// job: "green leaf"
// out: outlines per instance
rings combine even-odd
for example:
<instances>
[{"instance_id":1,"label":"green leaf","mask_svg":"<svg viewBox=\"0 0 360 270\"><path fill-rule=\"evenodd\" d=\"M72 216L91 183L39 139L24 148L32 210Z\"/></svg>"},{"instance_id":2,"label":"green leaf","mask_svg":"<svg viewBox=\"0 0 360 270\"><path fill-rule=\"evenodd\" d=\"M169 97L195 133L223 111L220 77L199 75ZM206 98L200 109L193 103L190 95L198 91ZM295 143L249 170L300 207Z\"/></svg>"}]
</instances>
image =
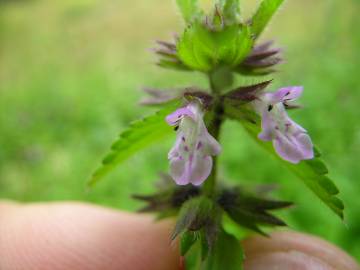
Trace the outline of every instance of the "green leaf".
<instances>
[{"instance_id":1,"label":"green leaf","mask_svg":"<svg viewBox=\"0 0 360 270\"><path fill-rule=\"evenodd\" d=\"M198 4L198 0L176 0L176 2L183 17L185 21L185 22L189 23L190 22L200 14L201 14L201 11Z\"/></svg>"},{"instance_id":2,"label":"green leaf","mask_svg":"<svg viewBox=\"0 0 360 270\"><path fill-rule=\"evenodd\" d=\"M259 233L265 235L259 227L260 225L273 226L286 226L286 224L280 219L273 215L270 211L285 208L291 206L292 202L276 201L257 197L239 187L231 187L231 188L223 190L219 197L218 202L232 220L241 226Z\"/></svg>"},{"instance_id":3,"label":"green leaf","mask_svg":"<svg viewBox=\"0 0 360 270\"><path fill-rule=\"evenodd\" d=\"M196 241L197 239L196 233L191 231L186 231L181 235L180 246L180 252L181 256L185 256L186 254L190 249Z\"/></svg>"},{"instance_id":4,"label":"green leaf","mask_svg":"<svg viewBox=\"0 0 360 270\"><path fill-rule=\"evenodd\" d=\"M240 25L233 25L224 27L221 31L213 31L207 28L207 26L199 22L195 22L186 28L177 45L177 49L178 57L184 64L192 69L207 72L220 65L228 65L234 67L238 65L248 54L251 50L253 43L249 27Z\"/></svg>"},{"instance_id":5,"label":"green leaf","mask_svg":"<svg viewBox=\"0 0 360 270\"><path fill-rule=\"evenodd\" d=\"M258 139L257 136L261 131L260 122L260 118L252 113L245 110L242 111L237 108L235 109L228 106L226 109L226 113L229 117L240 121L240 122L251 137L257 141L260 145L274 156L286 167L305 183L308 188L319 198L336 214L343 220L344 215L343 212L344 206L341 200L336 196L339 192L339 190L331 179L327 177L328 170L324 162L319 157L319 151L316 149L317 155L313 160L305 160L297 164L293 164L281 159L274 149L270 142L264 142Z\"/></svg>"},{"instance_id":6,"label":"green leaf","mask_svg":"<svg viewBox=\"0 0 360 270\"><path fill-rule=\"evenodd\" d=\"M201 269L204 270L239 270L243 269L243 262L244 256L242 248L240 242L233 236L227 233L223 230L221 230L218 235L218 237L213 248L208 255L207 259L203 263Z\"/></svg>"},{"instance_id":7,"label":"green leaf","mask_svg":"<svg viewBox=\"0 0 360 270\"><path fill-rule=\"evenodd\" d=\"M238 22L240 17L240 5L239 0L219 0L219 4L222 10L223 15L225 22L230 24Z\"/></svg>"},{"instance_id":8,"label":"green leaf","mask_svg":"<svg viewBox=\"0 0 360 270\"><path fill-rule=\"evenodd\" d=\"M253 40L251 37L250 27L243 25L242 26L236 25L228 26L218 38L222 40L219 42L221 45L219 49L220 53L219 62L224 62L234 67L241 63L244 59L250 52L253 46Z\"/></svg>"},{"instance_id":9,"label":"green leaf","mask_svg":"<svg viewBox=\"0 0 360 270\"><path fill-rule=\"evenodd\" d=\"M222 226L226 233L227 233L233 236L239 241L245 238L247 234L246 235L246 231L237 223L232 219L231 219L227 213L224 213L222 217Z\"/></svg>"},{"instance_id":10,"label":"green leaf","mask_svg":"<svg viewBox=\"0 0 360 270\"><path fill-rule=\"evenodd\" d=\"M183 204L179 213L176 225L172 234L171 239L174 240L178 235L186 230L196 231L202 228L210 221L214 211L213 210L215 206L213 201L208 198L204 196L200 196L188 200Z\"/></svg>"},{"instance_id":11,"label":"green leaf","mask_svg":"<svg viewBox=\"0 0 360 270\"><path fill-rule=\"evenodd\" d=\"M164 137L173 134L173 129L166 123L165 118L168 114L175 110L179 104L179 101L175 101L169 104L161 110L154 114L132 123L129 128L121 133L118 140L117 140L112 144L111 151L102 161L102 166L95 171L88 183L89 187L93 185L106 175L117 166L139 151L156 142L163 140Z\"/></svg>"},{"instance_id":12,"label":"green leaf","mask_svg":"<svg viewBox=\"0 0 360 270\"><path fill-rule=\"evenodd\" d=\"M285 0L263 0L251 20L251 28L252 32L255 36L255 38L259 37L259 36L267 25L274 14L278 9L284 1Z\"/></svg>"},{"instance_id":13,"label":"green leaf","mask_svg":"<svg viewBox=\"0 0 360 270\"><path fill-rule=\"evenodd\" d=\"M201 247L201 260L203 261L208 257L209 253L209 251L211 248L208 241L207 240L206 232L203 230L201 230L199 234L200 234L200 238L199 240Z\"/></svg>"},{"instance_id":14,"label":"green leaf","mask_svg":"<svg viewBox=\"0 0 360 270\"><path fill-rule=\"evenodd\" d=\"M197 240L191 247L184 257L185 262L184 263L185 266L184 269L189 270L197 270L201 269L201 258L202 248L201 244L199 240Z\"/></svg>"},{"instance_id":15,"label":"green leaf","mask_svg":"<svg viewBox=\"0 0 360 270\"><path fill-rule=\"evenodd\" d=\"M198 22L193 23L193 24L186 28L177 45L177 51L179 59L186 65L191 68L195 70L206 71L210 70L213 64L211 59L213 52L213 42L211 38L210 34L207 29Z\"/></svg>"}]
</instances>

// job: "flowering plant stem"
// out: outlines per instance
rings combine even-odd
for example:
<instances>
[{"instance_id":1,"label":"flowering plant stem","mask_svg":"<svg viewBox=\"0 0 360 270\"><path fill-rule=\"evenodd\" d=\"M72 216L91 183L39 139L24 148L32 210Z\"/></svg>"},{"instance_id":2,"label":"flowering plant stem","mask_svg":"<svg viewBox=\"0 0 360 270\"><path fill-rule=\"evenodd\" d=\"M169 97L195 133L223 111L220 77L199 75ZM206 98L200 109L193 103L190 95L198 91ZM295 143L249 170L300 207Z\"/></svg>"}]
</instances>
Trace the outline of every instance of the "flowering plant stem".
<instances>
[{"instance_id":1,"label":"flowering plant stem","mask_svg":"<svg viewBox=\"0 0 360 270\"><path fill-rule=\"evenodd\" d=\"M210 134L218 141L220 140L220 134L221 128L223 121L223 110L224 112L223 106L222 99L220 94L221 90L218 86L216 79L213 72L208 74L210 89L214 97L213 116L209 124L209 128L208 129ZM209 197L214 197L215 195L217 177L217 173L218 157L214 155L213 160L213 165L211 173L207 180L204 184L203 190L205 194Z\"/></svg>"},{"instance_id":2,"label":"flowering plant stem","mask_svg":"<svg viewBox=\"0 0 360 270\"><path fill-rule=\"evenodd\" d=\"M221 152L220 136L223 122L227 119L237 120L250 135L272 154L276 156L342 219L344 205L336 195L340 192L328 176L328 171L306 130L289 117L286 110L299 107L294 103L302 94L303 86L287 86L274 91L264 91L272 80L260 79L260 83L238 86L234 80L237 76L264 76L277 70L272 67L282 62L281 48L272 48L272 42L258 43L257 39L283 0L263 0L252 18L243 20L240 16L239 0L213 0L216 4L210 14L204 13L198 6L198 0L176 0L186 22L186 27L183 33L176 36L173 42L157 41L158 47L154 52L160 56L158 66L171 69L202 72L208 77L210 91L204 91L196 87L174 89L168 92L150 88L145 90L150 96L143 104L165 106L156 113L135 122L112 144L111 151L103 160L102 165L93 175L89 184L93 184L119 164L142 149L176 132L176 140L168 153L169 167L169 174L164 175L164 180L172 179L178 185L173 187L166 185L159 187L159 191L151 195L137 195L133 197L147 203L141 212L157 212L161 218L177 215L177 222L170 239L179 238L181 256L185 257L186 269L196 269L217 270L221 269L234 270L242 269L242 250L239 238L244 237L241 227L265 235L260 226L286 226L285 222L275 216L270 212L291 206L291 202L271 200L255 195L240 186L218 186L218 156Z\"/></svg>"}]
</instances>

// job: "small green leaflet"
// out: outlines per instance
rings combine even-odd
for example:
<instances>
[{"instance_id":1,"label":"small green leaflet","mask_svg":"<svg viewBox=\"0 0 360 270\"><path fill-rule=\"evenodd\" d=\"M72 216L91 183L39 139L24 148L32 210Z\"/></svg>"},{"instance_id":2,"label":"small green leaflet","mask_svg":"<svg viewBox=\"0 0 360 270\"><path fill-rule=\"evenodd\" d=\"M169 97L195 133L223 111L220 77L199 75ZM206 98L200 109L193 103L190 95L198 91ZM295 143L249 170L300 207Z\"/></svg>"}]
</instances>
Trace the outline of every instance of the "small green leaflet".
<instances>
[{"instance_id":1,"label":"small green leaflet","mask_svg":"<svg viewBox=\"0 0 360 270\"><path fill-rule=\"evenodd\" d=\"M197 240L198 240L197 233L198 232L186 231L181 235L180 244L180 252L181 256L185 256L186 254Z\"/></svg>"},{"instance_id":2,"label":"small green leaflet","mask_svg":"<svg viewBox=\"0 0 360 270\"><path fill-rule=\"evenodd\" d=\"M177 45L177 51L179 59L187 66L192 69L207 72L211 70L219 64L226 64L232 66L237 66L248 54L252 48L253 44L249 27L245 25L235 25L227 26L220 31L212 31L200 22L194 22L186 28Z\"/></svg>"},{"instance_id":3,"label":"small green leaflet","mask_svg":"<svg viewBox=\"0 0 360 270\"><path fill-rule=\"evenodd\" d=\"M201 260L202 246L199 240L197 240L189 249L185 255L184 256L184 269L189 270L197 270L201 269L201 265L202 261ZM199 233L195 232L193 233L197 234Z\"/></svg>"},{"instance_id":4,"label":"small green leaflet","mask_svg":"<svg viewBox=\"0 0 360 270\"><path fill-rule=\"evenodd\" d=\"M221 227L218 234L217 239L212 249L207 250L208 253L205 259L203 256L203 252L204 246L200 238L200 233L192 232L197 238L195 243L192 243L192 246L187 250L188 252L184 255L185 259L185 267L188 270L242 270L243 268L244 253L241 244L241 242L232 235L227 233Z\"/></svg>"},{"instance_id":5,"label":"small green leaflet","mask_svg":"<svg viewBox=\"0 0 360 270\"><path fill-rule=\"evenodd\" d=\"M190 22L197 16L202 13L201 12L200 9L198 5L198 0L176 0L176 2L183 17L186 23L188 23Z\"/></svg>"},{"instance_id":6,"label":"small green leaflet","mask_svg":"<svg viewBox=\"0 0 360 270\"><path fill-rule=\"evenodd\" d=\"M223 15L224 19L227 23L235 23L239 21L240 13L240 5L239 0L219 0L219 4L222 10Z\"/></svg>"},{"instance_id":7,"label":"small green leaflet","mask_svg":"<svg viewBox=\"0 0 360 270\"><path fill-rule=\"evenodd\" d=\"M239 270L243 269L243 264L244 256L240 241L239 241L233 236L227 233L221 229L218 235L217 239L213 248L210 252L207 258L203 263L201 269L204 270Z\"/></svg>"},{"instance_id":8,"label":"small green leaflet","mask_svg":"<svg viewBox=\"0 0 360 270\"><path fill-rule=\"evenodd\" d=\"M260 132L261 127L257 124L252 123L250 120L256 119L255 123L260 123L260 118L254 114L250 114L247 112L232 108L228 105L226 112L229 117L237 120L241 123L250 136L254 139L265 149L273 155L287 167L292 172L306 184L314 193L320 199L336 214L342 219L344 218L343 209L344 211L344 204L336 195L340 192L331 179L327 177L328 169L324 163L320 158L320 152L315 148L315 158L311 160L307 160L303 161L298 164L292 164L280 158L274 150L272 144L268 142L264 142L258 139L257 136Z\"/></svg>"},{"instance_id":9,"label":"small green leaflet","mask_svg":"<svg viewBox=\"0 0 360 270\"><path fill-rule=\"evenodd\" d=\"M209 30L199 22L195 22L188 26L179 40L177 44L177 51L179 59L186 65L192 69L203 71L208 71L215 65L214 52L214 42L211 34Z\"/></svg>"},{"instance_id":10,"label":"small green leaflet","mask_svg":"<svg viewBox=\"0 0 360 270\"><path fill-rule=\"evenodd\" d=\"M89 187L93 185L106 175L118 165L139 151L156 142L161 141L164 137L173 134L173 128L168 125L165 120L166 116L177 108L179 104L179 100L170 104L154 114L132 123L129 128L121 133L118 140L113 143L111 148L111 152L103 158L102 165L94 173L88 183Z\"/></svg>"},{"instance_id":11,"label":"small green leaflet","mask_svg":"<svg viewBox=\"0 0 360 270\"><path fill-rule=\"evenodd\" d=\"M274 14L278 9L284 1L285 0L263 0L251 20L251 29L256 38L259 37L259 36L267 25Z\"/></svg>"},{"instance_id":12,"label":"small green leaflet","mask_svg":"<svg viewBox=\"0 0 360 270\"><path fill-rule=\"evenodd\" d=\"M247 236L247 230L242 227L230 218L228 214L227 213L223 213L222 220L222 226L225 232L231 235L237 239L239 242Z\"/></svg>"}]
</instances>

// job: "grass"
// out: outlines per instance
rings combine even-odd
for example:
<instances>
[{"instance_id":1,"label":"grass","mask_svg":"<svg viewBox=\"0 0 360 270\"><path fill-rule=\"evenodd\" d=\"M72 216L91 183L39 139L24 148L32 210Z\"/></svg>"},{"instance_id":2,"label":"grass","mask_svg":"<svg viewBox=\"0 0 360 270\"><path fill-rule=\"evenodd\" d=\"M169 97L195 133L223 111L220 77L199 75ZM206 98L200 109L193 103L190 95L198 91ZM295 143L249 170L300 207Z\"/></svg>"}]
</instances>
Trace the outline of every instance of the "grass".
<instances>
[{"instance_id":1,"label":"grass","mask_svg":"<svg viewBox=\"0 0 360 270\"><path fill-rule=\"evenodd\" d=\"M195 73L177 73L158 69L153 63L155 59L148 50L156 38L170 38L171 32L182 28L171 0L105 1L96 0L66 1L33 0L0 3L0 197L24 201L81 200L129 210L135 210L140 205L129 198L130 193L153 190L158 171L167 171L166 153L173 142L169 140L134 157L90 191L85 191L85 183L118 134L131 121L153 110L136 106L141 95L140 88L145 85L164 88L193 85L207 86L205 78ZM360 44L360 32L352 32L359 21L355 13L359 8L358 0L334 1L304 1L288 1L284 8L274 20L266 36L274 39L286 49L287 61L276 76L274 86L287 85L305 85L305 92L302 102L306 108L292 113L294 118L308 129L313 139L322 150L325 161L329 164L331 175L341 189L341 197L346 203L346 220L344 225L296 179L252 142L235 122L226 123L223 134L224 154L221 158L221 174L230 181L248 184L275 182L280 184L276 196L283 199L295 201L296 207L282 214L291 228L319 235L345 249L360 260L360 209L359 159L360 149L359 68L356 61ZM254 5L247 0L245 14L251 14Z\"/></svg>"}]
</instances>

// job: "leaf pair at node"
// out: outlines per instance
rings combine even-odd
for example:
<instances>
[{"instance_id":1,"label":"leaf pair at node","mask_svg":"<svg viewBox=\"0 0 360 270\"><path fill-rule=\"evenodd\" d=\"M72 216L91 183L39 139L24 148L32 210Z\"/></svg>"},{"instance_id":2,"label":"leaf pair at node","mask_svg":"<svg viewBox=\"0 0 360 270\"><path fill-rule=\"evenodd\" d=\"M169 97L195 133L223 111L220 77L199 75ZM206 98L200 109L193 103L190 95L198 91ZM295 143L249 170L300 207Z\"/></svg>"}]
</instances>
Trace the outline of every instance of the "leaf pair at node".
<instances>
[{"instance_id":1,"label":"leaf pair at node","mask_svg":"<svg viewBox=\"0 0 360 270\"><path fill-rule=\"evenodd\" d=\"M247 75L262 75L270 73L274 71L271 67L281 62L281 57L276 56L281 51L278 49L270 49L271 42L255 46L255 41L280 5L284 1L272 0L266 0L262 2L259 8L252 18L246 22L241 18L240 9L240 5L238 0L220 0L215 4L213 12L207 16L200 8L197 0L176 0L187 26L184 31L180 36L176 36L174 43L170 42L158 41L159 47L154 51L161 56L158 65L163 67L180 70L196 70L204 72L209 72L223 65L232 67L235 72Z\"/></svg>"},{"instance_id":2,"label":"leaf pair at node","mask_svg":"<svg viewBox=\"0 0 360 270\"><path fill-rule=\"evenodd\" d=\"M215 257L218 252L218 245L223 245L222 238L231 239L230 244L235 246L234 241L240 244L233 235L229 234L223 226L223 216L228 215L239 227L252 230L265 235L259 226L285 226L286 224L280 219L271 214L270 211L276 210L288 207L293 204L289 202L277 201L258 197L238 187L226 188L220 188L216 193L217 195L213 198L202 195L200 189L189 184L188 186L178 186L147 196L141 196L137 195L133 198L140 199L148 204L139 211L146 212L155 212L161 217L168 217L163 213L171 213L178 216L177 223L172 234L171 239L180 238L180 248L182 256L188 256L192 249L199 249L200 251L203 265L213 264L217 264ZM214 256L207 256L212 253Z\"/></svg>"}]
</instances>

